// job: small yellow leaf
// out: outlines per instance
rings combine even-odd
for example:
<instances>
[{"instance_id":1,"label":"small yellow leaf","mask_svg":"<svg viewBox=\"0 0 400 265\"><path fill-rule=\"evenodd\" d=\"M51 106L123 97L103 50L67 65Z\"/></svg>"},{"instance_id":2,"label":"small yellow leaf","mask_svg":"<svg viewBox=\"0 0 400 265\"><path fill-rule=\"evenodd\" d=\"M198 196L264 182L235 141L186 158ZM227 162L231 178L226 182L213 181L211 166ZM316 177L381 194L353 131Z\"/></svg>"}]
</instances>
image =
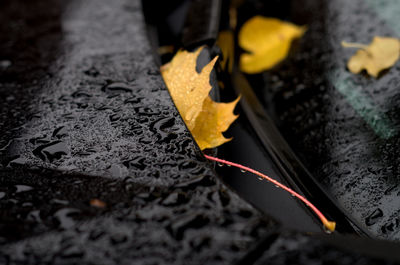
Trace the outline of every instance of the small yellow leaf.
<instances>
[{"instance_id":1,"label":"small yellow leaf","mask_svg":"<svg viewBox=\"0 0 400 265\"><path fill-rule=\"evenodd\" d=\"M259 16L255 16L246 22L241 29L239 33L239 46L250 53L245 53L240 56L240 67L242 71L250 74L262 72L271 68L287 57L291 44L293 40L302 36L307 29L304 27L300 27L288 22L284 22L278 19Z\"/></svg>"},{"instance_id":2,"label":"small yellow leaf","mask_svg":"<svg viewBox=\"0 0 400 265\"><path fill-rule=\"evenodd\" d=\"M374 37L373 41L368 46L364 45L342 42L342 46L347 47L352 47L361 48L349 59L347 66L350 71L355 74L359 73L365 68L368 74L376 78L382 70L389 68L395 64L399 57L400 51L400 42L397 38L378 37Z\"/></svg>"},{"instance_id":3,"label":"small yellow leaf","mask_svg":"<svg viewBox=\"0 0 400 265\"><path fill-rule=\"evenodd\" d=\"M196 68L196 64L197 58L203 48L201 48L194 52L179 51L174 57L171 62L161 67L161 72L164 80L169 90L171 96L180 114L201 150L218 146L230 140L224 137L221 133L228 129L230 124L238 117L232 113L239 99L230 103L219 103L215 102L210 98L209 93L212 87L209 82L210 74L217 59L217 56L202 69L201 73L197 73Z\"/></svg>"}]
</instances>

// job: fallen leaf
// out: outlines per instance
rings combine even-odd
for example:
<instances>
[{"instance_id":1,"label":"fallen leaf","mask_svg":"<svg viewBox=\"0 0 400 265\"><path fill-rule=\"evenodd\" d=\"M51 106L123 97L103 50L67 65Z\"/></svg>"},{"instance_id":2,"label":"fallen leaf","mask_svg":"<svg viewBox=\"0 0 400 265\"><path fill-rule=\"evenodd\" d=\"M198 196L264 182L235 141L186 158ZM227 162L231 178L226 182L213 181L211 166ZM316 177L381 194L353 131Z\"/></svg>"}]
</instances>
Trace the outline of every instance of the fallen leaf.
<instances>
[{"instance_id":1,"label":"fallen leaf","mask_svg":"<svg viewBox=\"0 0 400 265\"><path fill-rule=\"evenodd\" d=\"M379 37L374 37L373 41L368 45L353 43L342 42L342 47L346 47L361 48L349 59L347 66L350 71L355 74L360 73L364 68L368 73L368 74L376 78L382 70L389 68L395 64L399 57L400 51L400 42L397 38Z\"/></svg>"},{"instance_id":2,"label":"fallen leaf","mask_svg":"<svg viewBox=\"0 0 400 265\"><path fill-rule=\"evenodd\" d=\"M202 47L194 52L180 51L175 55L171 62L161 67L161 73L173 100L180 114L201 150L218 146L230 140L224 137L222 133L227 130L230 125L238 116L232 113L239 99L230 103L218 103L213 101L209 95L210 90L212 88L209 81L211 72L217 59L217 56L203 68L199 74L196 70L196 61L202 49Z\"/></svg>"},{"instance_id":3,"label":"fallen leaf","mask_svg":"<svg viewBox=\"0 0 400 265\"><path fill-rule=\"evenodd\" d=\"M241 29L239 33L239 46L250 53L241 54L240 61L240 67L243 72L252 74L268 70L287 57L293 40L302 36L306 30L306 28L297 26L291 23L285 22L275 18L270 18L259 16L255 16L246 22Z\"/></svg>"}]
</instances>

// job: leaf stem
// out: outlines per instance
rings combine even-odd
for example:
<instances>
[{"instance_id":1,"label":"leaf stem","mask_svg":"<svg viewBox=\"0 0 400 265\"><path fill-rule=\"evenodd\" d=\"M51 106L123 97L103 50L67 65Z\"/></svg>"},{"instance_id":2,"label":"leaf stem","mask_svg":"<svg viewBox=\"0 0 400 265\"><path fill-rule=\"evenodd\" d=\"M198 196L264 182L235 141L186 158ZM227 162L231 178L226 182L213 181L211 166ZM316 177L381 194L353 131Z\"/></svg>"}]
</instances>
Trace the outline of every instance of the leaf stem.
<instances>
[{"instance_id":1,"label":"leaf stem","mask_svg":"<svg viewBox=\"0 0 400 265\"><path fill-rule=\"evenodd\" d=\"M364 50L368 48L368 45L363 44L359 43L354 43L343 41L341 43L342 47L349 48L355 48L364 49Z\"/></svg>"},{"instance_id":2,"label":"leaf stem","mask_svg":"<svg viewBox=\"0 0 400 265\"><path fill-rule=\"evenodd\" d=\"M308 206L309 206L319 218L323 224L326 229L331 232L335 231L336 223L328 220L311 202L310 202L304 197L291 189L288 187L262 173L248 167L232 162L221 159L204 154L204 155L207 159L231 166L239 168L239 169L247 171L256 175L274 184L279 187L288 192L299 199Z\"/></svg>"}]
</instances>

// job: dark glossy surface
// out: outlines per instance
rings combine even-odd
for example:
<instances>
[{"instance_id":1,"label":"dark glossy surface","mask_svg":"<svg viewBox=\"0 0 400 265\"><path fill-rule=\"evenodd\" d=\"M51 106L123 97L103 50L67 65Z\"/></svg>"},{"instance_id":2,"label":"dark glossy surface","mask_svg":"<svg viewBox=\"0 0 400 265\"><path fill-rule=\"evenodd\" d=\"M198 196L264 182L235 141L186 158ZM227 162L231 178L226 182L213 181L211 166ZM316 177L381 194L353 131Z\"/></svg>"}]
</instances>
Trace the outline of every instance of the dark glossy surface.
<instances>
[{"instance_id":1,"label":"dark glossy surface","mask_svg":"<svg viewBox=\"0 0 400 265\"><path fill-rule=\"evenodd\" d=\"M240 259L270 230L275 228L275 222L266 218L222 184L200 152L179 116L169 96L153 58L146 34L140 1L77 1L67 2L45 1L35 4L23 1L2 2L0 57L1 64L0 81L1 152L0 189L0 264L16 263L29 264L176 264L228 264ZM91 205L92 198L103 201L106 206Z\"/></svg>"},{"instance_id":2,"label":"dark glossy surface","mask_svg":"<svg viewBox=\"0 0 400 265\"><path fill-rule=\"evenodd\" d=\"M354 264L352 257L360 257L355 246L354 254L340 247L331 248L329 243L321 241L311 245L312 237L295 233L274 233L278 225L270 218L265 217L221 183L196 146L174 107L151 55L139 1L76 1L67 2L43 1L32 3L24 1L0 2L1 10L5 15L0 17L1 27L0 42L1 70L0 77L1 153L0 188L0 264L254 264L265 253L262 261L275 260L278 254L291 258L290 253L306 253L296 264L310 264L308 258L312 252L315 259L323 260L329 253L343 264ZM388 258L380 253L378 260L379 264L396 257L395 253ZM282 245L291 246L289 256ZM362 261L372 261L367 256Z\"/></svg>"},{"instance_id":3,"label":"dark glossy surface","mask_svg":"<svg viewBox=\"0 0 400 265\"><path fill-rule=\"evenodd\" d=\"M282 133L301 160L339 205L375 237L397 240L400 238L399 185L398 170L399 120L399 63L385 72L377 79L363 75L352 75L346 68L346 63L355 50L345 49L340 44L342 40L364 43L369 43L375 35L399 37L399 17L400 5L395 1L346 1L337 0L333 1L291 1L290 12L283 16L298 24L305 24L308 28L307 32L297 45L289 59L265 75L251 78L257 93ZM259 87L260 82L265 84L265 88Z\"/></svg>"},{"instance_id":4,"label":"dark glossy surface","mask_svg":"<svg viewBox=\"0 0 400 265\"><path fill-rule=\"evenodd\" d=\"M285 229L307 232L314 232L319 233L323 232L322 224L305 205L285 191L277 187L273 184L267 181L263 180L252 174L232 167L223 166L217 168L217 172L222 176L224 180L244 198L249 201L259 209L276 220L280 222ZM276 167L273 161L257 140L257 136L253 132L244 115L243 110L237 111L243 114L232 126L228 133L235 139L219 148L218 155L229 161L235 161L264 173L286 185L289 185Z\"/></svg>"},{"instance_id":5,"label":"dark glossy surface","mask_svg":"<svg viewBox=\"0 0 400 265\"><path fill-rule=\"evenodd\" d=\"M361 235L365 235L369 233L362 229L352 217L338 205L334 198L329 196L299 160L293 152L274 124L273 120L269 116L265 111L251 87L241 73L235 71L232 80L234 89L242 96L240 103L246 122L241 124L247 124L247 130L250 133L239 133L238 136L253 144L253 148L249 148L249 144L240 144L241 140L236 148L236 152L227 152L234 155L240 162L253 164L253 167L260 168L267 166L265 173L286 183L294 190L302 194L318 208L322 210L325 216L330 220L337 222L336 230L342 233L357 233ZM296 224L297 228L303 230L312 223L301 217L302 213L296 216L299 208L295 203L285 204L279 203L288 200L282 196L290 194L277 193L273 200L259 207L265 209L269 214L268 208L273 208L282 206L279 220L286 215L286 220L281 222L291 226ZM248 191L242 194L247 198L262 197L267 190L256 193ZM253 190L258 190L261 185L253 185ZM241 155L243 150L248 155ZM268 189L269 193L275 193L275 192ZM314 214L309 208L309 213ZM276 205L269 205L274 202ZM238 190L242 190L239 185Z\"/></svg>"}]
</instances>

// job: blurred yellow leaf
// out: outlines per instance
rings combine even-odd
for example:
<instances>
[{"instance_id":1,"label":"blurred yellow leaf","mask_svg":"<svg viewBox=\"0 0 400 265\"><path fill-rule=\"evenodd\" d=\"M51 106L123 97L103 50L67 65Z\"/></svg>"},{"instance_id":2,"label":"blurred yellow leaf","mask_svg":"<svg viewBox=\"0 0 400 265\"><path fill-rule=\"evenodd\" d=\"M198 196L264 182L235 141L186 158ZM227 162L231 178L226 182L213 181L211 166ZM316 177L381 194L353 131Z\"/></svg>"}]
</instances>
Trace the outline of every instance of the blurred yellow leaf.
<instances>
[{"instance_id":1,"label":"blurred yellow leaf","mask_svg":"<svg viewBox=\"0 0 400 265\"><path fill-rule=\"evenodd\" d=\"M204 67L199 74L196 70L196 64L197 58L203 48L200 48L194 52L180 51L175 55L171 62L161 67L161 73L176 106L188 128L201 149L212 148L220 145L230 140L224 137L222 133L228 129L230 124L238 117L232 113L239 99L230 103L219 103L215 102L210 98L209 93L212 87L209 82L210 74L217 59L216 57Z\"/></svg>"},{"instance_id":2,"label":"blurred yellow leaf","mask_svg":"<svg viewBox=\"0 0 400 265\"><path fill-rule=\"evenodd\" d=\"M288 22L284 22L278 19L259 16L255 16L246 22L241 29L239 33L239 46L250 53L241 54L240 61L240 67L242 71L250 74L262 72L271 68L287 57L291 44L293 40L302 36L307 29L304 27L300 27Z\"/></svg>"},{"instance_id":3,"label":"blurred yellow leaf","mask_svg":"<svg viewBox=\"0 0 400 265\"><path fill-rule=\"evenodd\" d=\"M218 36L217 43L217 44L220 48L222 52L223 57L221 61L221 66L223 70L227 70L230 74L232 72L234 60L234 41L233 32L231 31L225 30L227 31L221 31Z\"/></svg>"},{"instance_id":4,"label":"blurred yellow leaf","mask_svg":"<svg viewBox=\"0 0 400 265\"><path fill-rule=\"evenodd\" d=\"M349 59L347 66L350 71L355 74L359 73L365 68L368 74L376 78L382 70L389 68L395 64L399 57L400 51L400 42L397 38L378 37L374 37L373 41L368 45L353 43L342 42L342 47L346 47L361 48Z\"/></svg>"}]
</instances>

